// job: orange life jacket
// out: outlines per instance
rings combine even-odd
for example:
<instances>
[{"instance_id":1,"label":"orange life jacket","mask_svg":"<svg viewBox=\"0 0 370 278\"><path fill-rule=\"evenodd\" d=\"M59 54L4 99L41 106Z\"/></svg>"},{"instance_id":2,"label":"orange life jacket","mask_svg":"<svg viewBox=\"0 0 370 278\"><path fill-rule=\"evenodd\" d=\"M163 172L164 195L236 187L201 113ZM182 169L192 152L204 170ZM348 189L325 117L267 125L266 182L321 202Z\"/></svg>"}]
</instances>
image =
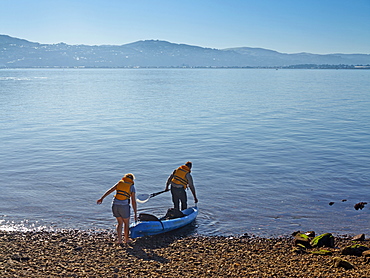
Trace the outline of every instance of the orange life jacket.
<instances>
[{"instance_id":1,"label":"orange life jacket","mask_svg":"<svg viewBox=\"0 0 370 278\"><path fill-rule=\"evenodd\" d=\"M123 177L118 183L116 187L116 191L115 198L119 200L125 200L130 199L131 195L131 187L134 183L133 180L127 177Z\"/></svg>"},{"instance_id":2,"label":"orange life jacket","mask_svg":"<svg viewBox=\"0 0 370 278\"><path fill-rule=\"evenodd\" d=\"M178 185L182 185L186 190L188 183L188 181L186 177L186 174L190 173L190 169L188 166L184 165L181 166L175 170L173 175L174 175L171 181L171 182L176 184Z\"/></svg>"}]
</instances>

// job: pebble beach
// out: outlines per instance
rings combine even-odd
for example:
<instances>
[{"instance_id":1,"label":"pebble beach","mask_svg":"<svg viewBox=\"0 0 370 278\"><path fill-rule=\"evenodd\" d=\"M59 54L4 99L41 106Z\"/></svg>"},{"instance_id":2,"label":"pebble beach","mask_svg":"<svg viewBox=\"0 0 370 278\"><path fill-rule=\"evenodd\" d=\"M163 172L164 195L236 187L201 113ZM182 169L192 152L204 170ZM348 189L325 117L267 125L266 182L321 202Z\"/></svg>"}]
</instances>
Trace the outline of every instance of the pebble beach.
<instances>
[{"instance_id":1,"label":"pebble beach","mask_svg":"<svg viewBox=\"0 0 370 278\"><path fill-rule=\"evenodd\" d=\"M115 244L114 234L107 232L85 232L77 231L43 232L12 232L0 231L0 269L1 277L326 277L370 277L370 265L368 257L360 254L354 255L343 255L343 248L355 244L360 244L365 249L370 248L370 242L364 239L360 242L354 242L352 238L348 236L335 237L335 247L327 247L304 249L296 247L293 236L273 238L264 238L245 235L236 237L208 236L182 236L167 234L136 239L128 245L122 246ZM342 260L348 264L337 264L338 260ZM317 252L323 250L327 252Z\"/></svg>"}]
</instances>

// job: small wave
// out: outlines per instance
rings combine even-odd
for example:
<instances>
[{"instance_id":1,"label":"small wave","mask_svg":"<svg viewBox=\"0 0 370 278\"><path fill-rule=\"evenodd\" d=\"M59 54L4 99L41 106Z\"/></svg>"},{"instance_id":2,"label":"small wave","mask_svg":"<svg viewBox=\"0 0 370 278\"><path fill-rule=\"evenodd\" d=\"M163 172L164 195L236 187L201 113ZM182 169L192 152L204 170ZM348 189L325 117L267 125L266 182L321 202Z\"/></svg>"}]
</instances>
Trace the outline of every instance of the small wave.
<instances>
[{"instance_id":1,"label":"small wave","mask_svg":"<svg viewBox=\"0 0 370 278\"><path fill-rule=\"evenodd\" d=\"M22 221L19 223L14 222L16 221L7 221L3 219L1 220L0 221L0 230L10 232L17 232L46 231L50 232L56 230L52 227L49 227L45 225L43 225L37 221L35 222L31 222L27 220Z\"/></svg>"},{"instance_id":2,"label":"small wave","mask_svg":"<svg viewBox=\"0 0 370 278\"><path fill-rule=\"evenodd\" d=\"M31 77L33 78L27 77L0 77L0 81L31 81L36 79L38 80L43 79L47 79L47 77Z\"/></svg>"}]
</instances>

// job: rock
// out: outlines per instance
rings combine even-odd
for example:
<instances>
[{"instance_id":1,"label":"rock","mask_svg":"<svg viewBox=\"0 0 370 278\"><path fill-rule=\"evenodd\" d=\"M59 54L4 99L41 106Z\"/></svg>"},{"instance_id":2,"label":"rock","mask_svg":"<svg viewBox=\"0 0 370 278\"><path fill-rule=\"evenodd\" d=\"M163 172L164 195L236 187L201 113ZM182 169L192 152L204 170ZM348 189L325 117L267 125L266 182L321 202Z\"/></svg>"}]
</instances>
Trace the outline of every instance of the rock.
<instances>
[{"instance_id":1,"label":"rock","mask_svg":"<svg viewBox=\"0 0 370 278\"><path fill-rule=\"evenodd\" d=\"M350 246L343 248L341 254L344 255L350 255L361 256L363 252L369 250L369 248L365 246L358 244Z\"/></svg>"},{"instance_id":2,"label":"rock","mask_svg":"<svg viewBox=\"0 0 370 278\"><path fill-rule=\"evenodd\" d=\"M332 255L332 252L328 250L318 250L316 251L312 251L311 254L316 255Z\"/></svg>"},{"instance_id":3,"label":"rock","mask_svg":"<svg viewBox=\"0 0 370 278\"><path fill-rule=\"evenodd\" d=\"M31 259L27 256L23 256L22 254L13 254L11 257L11 259L16 261L21 262L30 260Z\"/></svg>"},{"instance_id":4,"label":"rock","mask_svg":"<svg viewBox=\"0 0 370 278\"><path fill-rule=\"evenodd\" d=\"M299 246L294 248L293 247L292 252L298 254L303 254L307 253L305 250L305 248L302 248Z\"/></svg>"},{"instance_id":5,"label":"rock","mask_svg":"<svg viewBox=\"0 0 370 278\"><path fill-rule=\"evenodd\" d=\"M240 238L249 238L251 237L247 234L249 233L244 233Z\"/></svg>"},{"instance_id":6,"label":"rock","mask_svg":"<svg viewBox=\"0 0 370 278\"><path fill-rule=\"evenodd\" d=\"M307 235L309 237L314 238L315 236L315 232L313 231L308 231L304 234Z\"/></svg>"},{"instance_id":7,"label":"rock","mask_svg":"<svg viewBox=\"0 0 370 278\"><path fill-rule=\"evenodd\" d=\"M297 234L301 234L301 232L300 231L296 231L292 233L292 236L296 236Z\"/></svg>"},{"instance_id":8,"label":"rock","mask_svg":"<svg viewBox=\"0 0 370 278\"><path fill-rule=\"evenodd\" d=\"M329 204L331 207L334 203L335 202L329 202Z\"/></svg>"},{"instance_id":9,"label":"rock","mask_svg":"<svg viewBox=\"0 0 370 278\"><path fill-rule=\"evenodd\" d=\"M334 236L330 233L326 233L321 235L320 235L311 240L311 242L310 243L312 247L334 247Z\"/></svg>"},{"instance_id":10,"label":"rock","mask_svg":"<svg viewBox=\"0 0 370 278\"><path fill-rule=\"evenodd\" d=\"M365 258L369 258L370 256L370 250L366 250L362 252L362 256L367 257Z\"/></svg>"},{"instance_id":11,"label":"rock","mask_svg":"<svg viewBox=\"0 0 370 278\"><path fill-rule=\"evenodd\" d=\"M362 210L365 206L367 203L365 202L360 202L356 204L355 203L354 207L356 210L361 209Z\"/></svg>"},{"instance_id":12,"label":"rock","mask_svg":"<svg viewBox=\"0 0 370 278\"><path fill-rule=\"evenodd\" d=\"M365 234L361 234L354 236L352 239L352 241L364 241L365 239Z\"/></svg>"},{"instance_id":13,"label":"rock","mask_svg":"<svg viewBox=\"0 0 370 278\"><path fill-rule=\"evenodd\" d=\"M351 269L355 267L349 262L339 257L335 257L334 259L333 257L334 266L337 267L342 267L346 269Z\"/></svg>"},{"instance_id":14,"label":"rock","mask_svg":"<svg viewBox=\"0 0 370 278\"><path fill-rule=\"evenodd\" d=\"M307 235L299 233L294 235L294 240L293 244L296 246L297 246L305 248L311 248L310 239Z\"/></svg>"}]
</instances>

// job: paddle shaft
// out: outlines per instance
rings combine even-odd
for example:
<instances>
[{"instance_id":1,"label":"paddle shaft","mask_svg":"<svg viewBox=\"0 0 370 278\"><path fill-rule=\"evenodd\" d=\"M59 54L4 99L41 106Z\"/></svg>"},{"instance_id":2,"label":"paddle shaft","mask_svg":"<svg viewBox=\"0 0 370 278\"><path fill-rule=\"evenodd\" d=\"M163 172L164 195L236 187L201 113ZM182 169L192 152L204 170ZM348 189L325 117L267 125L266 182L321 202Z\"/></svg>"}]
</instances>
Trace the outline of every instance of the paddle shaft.
<instances>
[{"instance_id":1,"label":"paddle shaft","mask_svg":"<svg viewBox=\"0 0 370 278\"><path fill-rule=\"evenodd\" d=\"M144 203L146 202L151 198L163 193L167 191L165 190L163 191L162 191L150 194L141 194L137 196L137 201L140 203Z\"/></svg>"},{"instance_id":2,"label":"paddle shaft","mask_svg":"<svg viewBox=\"0 0 370 278\"><path fill-rule=\"evenodd\" d=\"M151 198L163 193L167 191L165 190L162 191L150 194L150 197L148 198Z\"/></svg>"}]
</instances>

